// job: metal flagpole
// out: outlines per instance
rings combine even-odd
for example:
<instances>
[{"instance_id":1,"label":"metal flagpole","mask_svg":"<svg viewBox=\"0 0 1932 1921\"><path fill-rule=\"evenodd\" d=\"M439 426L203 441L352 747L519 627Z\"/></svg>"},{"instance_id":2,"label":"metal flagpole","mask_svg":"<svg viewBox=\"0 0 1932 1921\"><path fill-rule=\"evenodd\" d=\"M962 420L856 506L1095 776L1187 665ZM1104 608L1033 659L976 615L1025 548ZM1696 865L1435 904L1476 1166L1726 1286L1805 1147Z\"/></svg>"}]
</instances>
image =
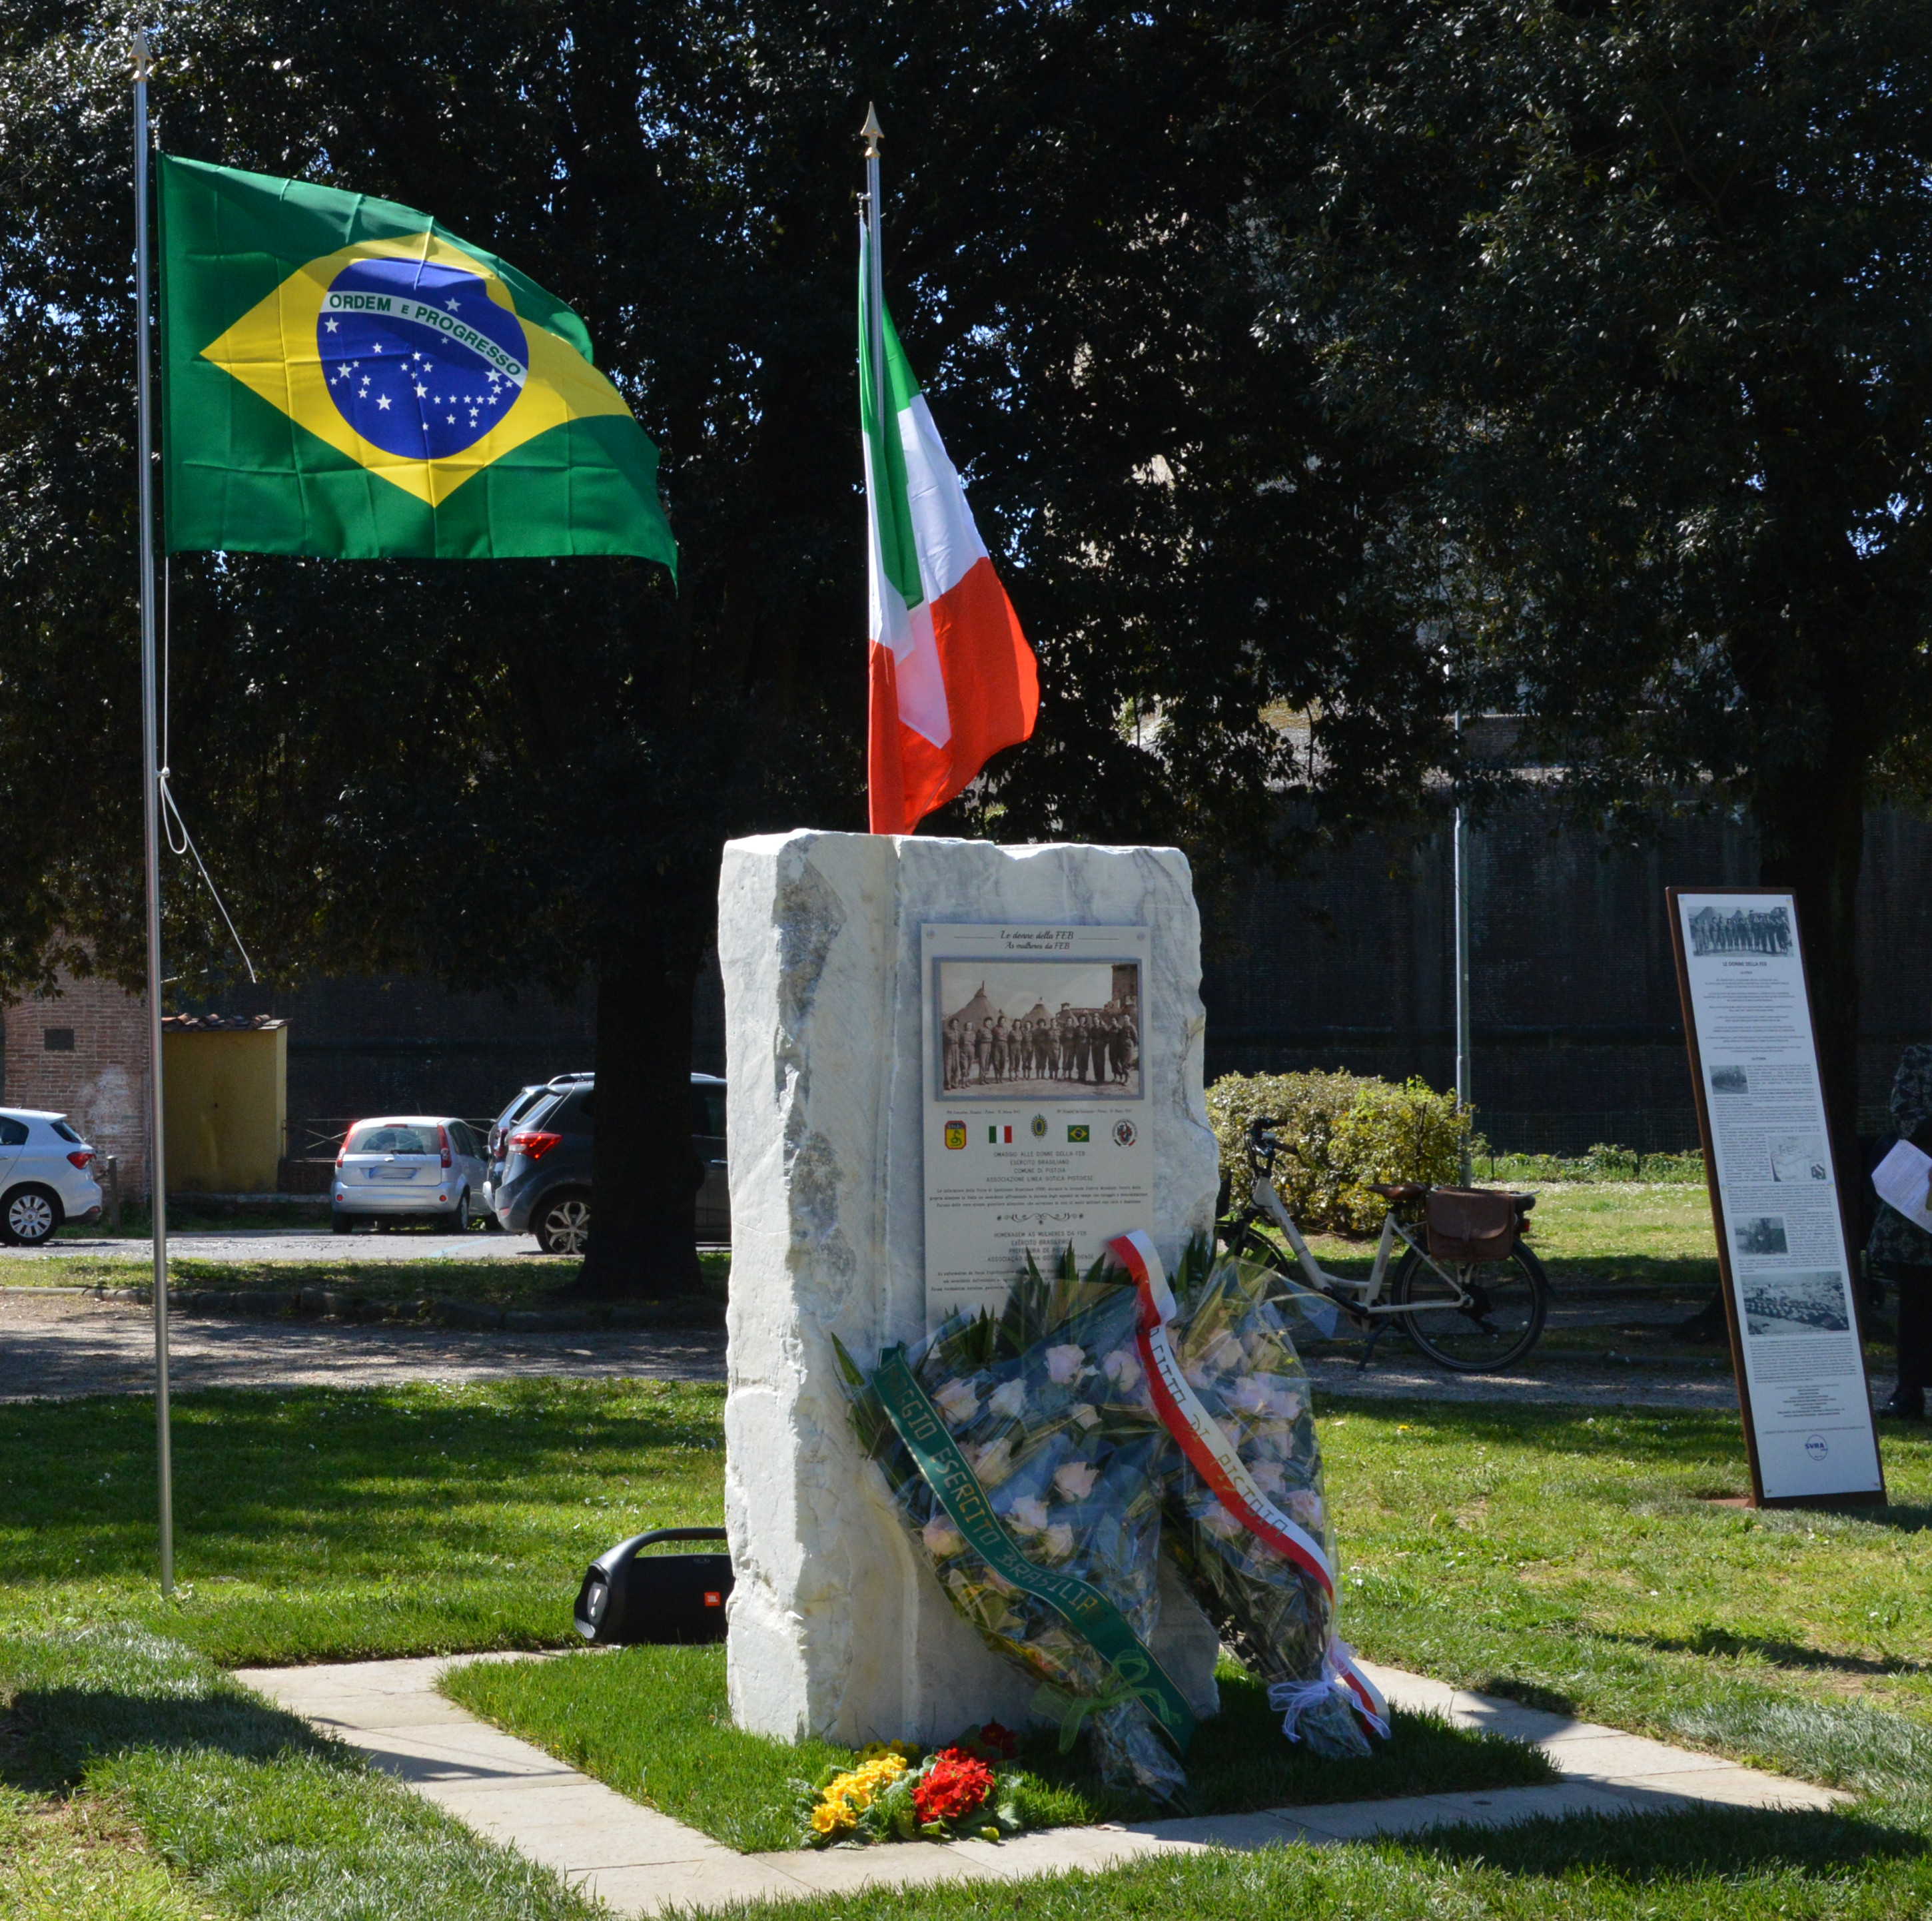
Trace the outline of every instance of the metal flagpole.
<instances>
[{"instance_id":1,"label":"metal flagpole","mask_svg":"<svg viewBox=\"0 0 1932 1921\"><path fill-rule=\"evenodd\" d=\"M890 420L884 334L883 282L880 235L880 197L879 144L883 136L873 104L870 102L862 135L867 142L866 150L868 250L868 328L873 366L875 412L881 457ZM884 485L884 474L875 476L875 484Z\"/></svg>"},{"instance_id":2,"label":"metal flagpole","mask_svg":"<svg viewBox=\"0 0 1932 1921\"><path fill-rule=\"evenodd\" d=\"M1459 1112L1466 1112L1470 1104L1472 1059L1469 963L1468 822L1466 809L1459 797L1454 808L1452 842L1452 886L1454 958L1455 1071L1456 1104ZM1461 1178L1465 1188L1472 1184L1472 1161L1466 1134L1462 1153ZM1462 719L1460 710L1454 717L1454 730L1460 748Z\"/></svg>"},{"instance_id":3,"label":"metal flagpole","mask_svg":"<svg viewBox=\"0 0 1932 1921\"><path fill-rule=\"evenodd\" d=\"M150 335L149 142L147 87L153 60L146 34L136 28L131 35L134 75L140 599L142 649L145 857L149 1051L149 1182L152 1198L157 1455L160 1587L164 1596L175 1591L169 1381L169 1331L162 1060L162 988L159 852L158 679L155 611Z\"/></svg>"}]
</instances>

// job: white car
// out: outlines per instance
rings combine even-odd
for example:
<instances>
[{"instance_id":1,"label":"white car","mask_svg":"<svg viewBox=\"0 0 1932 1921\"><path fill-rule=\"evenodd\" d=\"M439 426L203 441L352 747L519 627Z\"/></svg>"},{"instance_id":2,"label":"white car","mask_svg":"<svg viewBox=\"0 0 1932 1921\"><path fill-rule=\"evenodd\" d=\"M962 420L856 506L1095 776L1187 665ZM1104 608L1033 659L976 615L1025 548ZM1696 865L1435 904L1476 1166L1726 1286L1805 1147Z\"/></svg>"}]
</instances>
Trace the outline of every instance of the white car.
<instances>
[{"instance_id":1,"label":"white car","mask_svg":"<svg viewBox=\"0 0 1932 1921\"><path fill-rule=\"evenodd\" d=\"M482 1207L487 1167L482 1143L469 1124L458 1117L416 1115L358 1119L347 1131L337 1158L332 1193L332 1227L336 1233L350 1233L359 1221L376 1225L395 1218L430 1220L452 1231L465 1231Z\"/></svg>"},{"instance_id":2,"label":"white car","mask_svg":"<svg viewBox=\"0 0 1932 1921\"><path fill-rule=\"evenodd\" d=\"M64 1223L93 1221L101 1212L102 1191L89 1171L95 1150L68 1125L64 1115L46 1110L0 1108L0 1239L15 1245L37 1245L46 1241Z\"/></svg>"}]
</instances>

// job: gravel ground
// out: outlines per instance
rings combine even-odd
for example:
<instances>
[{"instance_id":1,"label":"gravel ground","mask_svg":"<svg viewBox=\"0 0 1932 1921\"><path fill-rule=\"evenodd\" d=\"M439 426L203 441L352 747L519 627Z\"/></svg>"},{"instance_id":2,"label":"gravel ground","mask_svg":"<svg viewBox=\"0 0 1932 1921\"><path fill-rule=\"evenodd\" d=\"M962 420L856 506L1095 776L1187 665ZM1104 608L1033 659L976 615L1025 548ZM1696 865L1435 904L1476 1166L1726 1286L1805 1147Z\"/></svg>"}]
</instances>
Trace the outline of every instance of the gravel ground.
<instances>
[{"instance_id":1,"label":"gravel ground","mask_svg":"<svg viewBox=\"0 0 1932 1921\"><path fill-rule=\"evenodd\" d=\"M414 1228L385 1233L362 1232L341 1236L326 1230L238 1227L170 1235L170 1257L254 1263L280 1261L375 1263L447 1259L468 1261L500 1259L561 1262L570 1257L541 1256L532 1235L496 1233L436 1233ZM8 1261L83 1256L94 1260L123 1260L142 1268L152 1266L152 1244L146 1239L62 1235L34 1249L5 1249Z\"/></svg>"},{"instance_id":2,"label":"gravel ground","mask_svg":"<svg viewBox=\"0 0 1932 1921\"><path fill-rule=\"evenodd\" d=\"M724 1337L712 1329L664 1329L512 1333L328 1321L234 1320L179 1314L170 1320L171 1382L181 1392L206 1386L370 1386L413 1379L464 1380L550 1375L722 1380L724 1370ZM1525 1401L1544 1404L1735 1409L1737 1401L1729 1368L1719 1357L1696 1356L1670 1370L1600 1357L1565 1359L1539 1352L1524 1370L1501 1376L1459 1377L1418 1362L1399 1341L1390 1340L1366 1372L1348 1358L1314 1359L1310 1371L1323 1398ZM64 1290L0 1287L0 1401L151 1391L153 1323L146 1307ZM1551 1347L1560 1342L1562 1320L1580 1324L1600 1315L1586 1308L1552 1317ZM1874 1401L1891 1391L1889 1378L1872 1381Z\"/></svg>"},{"instance_id":3,"label":"gravel ground","mask_svg":"<svg viewBox=\"0 0 1932 1921\"><path fill-rule=\"evenodd\" d=\"M516 1334L325 1322L238 1320L176 1315L170 1321L170 1381L178 1392L206 1387L370 1386L412 1380L470 1380L544 1375L722 1380L724 1336L715 1330L662 1329ZM0 1290L0 1401L152 1391L153 1322L147 1308L69 1292L32 1288Z\"/></svg>"}]
</instances>

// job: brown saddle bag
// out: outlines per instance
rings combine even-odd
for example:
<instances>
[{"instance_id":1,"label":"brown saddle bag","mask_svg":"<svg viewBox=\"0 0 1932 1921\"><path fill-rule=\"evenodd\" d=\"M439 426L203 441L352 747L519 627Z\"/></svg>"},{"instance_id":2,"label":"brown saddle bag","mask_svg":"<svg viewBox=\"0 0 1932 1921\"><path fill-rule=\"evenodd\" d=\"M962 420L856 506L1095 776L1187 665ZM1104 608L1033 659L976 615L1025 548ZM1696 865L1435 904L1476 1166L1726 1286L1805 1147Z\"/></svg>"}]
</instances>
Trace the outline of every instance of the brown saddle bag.
<instances>
[{"instance_id":1,"label":"brown saddle bag","mask_svg":"<svg viewBox=\"0 0 1932 1921\"><path fill-rule=\"evenodd\" d=\"M1504 1260L1511 1256L1516 1243L1521 1224L1517 1197L1508 1191L1490 1190L1460 1190L1436 1188L1430 1191L1424 1208L1428 1251L1437 1260L1459 1263Z\"/></svg>"}]
</instances>

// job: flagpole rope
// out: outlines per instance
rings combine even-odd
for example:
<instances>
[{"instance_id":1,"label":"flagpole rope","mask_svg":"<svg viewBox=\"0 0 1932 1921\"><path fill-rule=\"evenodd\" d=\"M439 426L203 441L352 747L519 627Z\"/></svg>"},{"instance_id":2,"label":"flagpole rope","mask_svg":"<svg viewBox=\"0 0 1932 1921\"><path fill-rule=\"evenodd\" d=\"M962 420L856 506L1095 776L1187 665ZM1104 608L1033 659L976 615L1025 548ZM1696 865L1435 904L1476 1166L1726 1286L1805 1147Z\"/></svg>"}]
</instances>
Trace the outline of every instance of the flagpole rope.
<instances>
[{"instance_id":1,"label":"flagpole rope","mask_svg":"<svg viewBox=\"0 0 1932 1921\"><path fill-rule=\"evenodd\" d=\"M242 959L252 984L259 982L258 972L187 826L172 792L170 746L171 703L171 556L164 556L162 563L162 597L160 696L160 766L156 775L162 829L171 853L192 859Z\"/></svg>"}]
</instances>

